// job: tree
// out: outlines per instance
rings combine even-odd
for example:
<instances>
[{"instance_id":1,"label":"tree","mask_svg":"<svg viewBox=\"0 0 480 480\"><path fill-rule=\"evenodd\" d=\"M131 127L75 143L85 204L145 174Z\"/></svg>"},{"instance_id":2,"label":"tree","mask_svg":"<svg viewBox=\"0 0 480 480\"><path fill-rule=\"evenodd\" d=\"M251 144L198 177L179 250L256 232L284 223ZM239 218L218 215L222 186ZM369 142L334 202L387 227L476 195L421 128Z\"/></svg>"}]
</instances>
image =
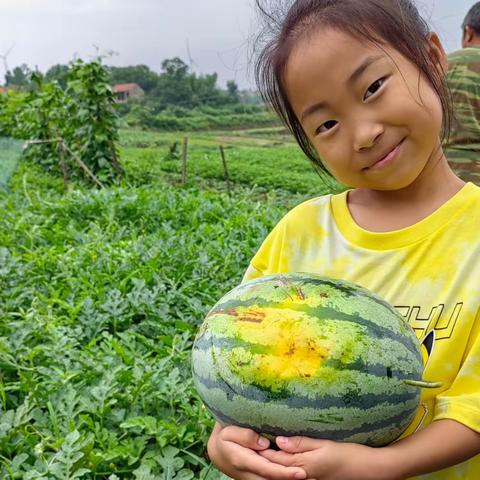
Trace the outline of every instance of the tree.
<instances>
[{"instance_id":1,"label":"tree","mask_svg":"<svg viewBox=\"0 0 480 480\"><path fill-rule=\"evenodd\" d=\"M185 62L178 57L175 57L171 59L167 59L162 62L162 70L163 74L171 78L175 78L181 80L187 76L189 68Z\"/></svg>"},{"instance_id":2,"label":"tree","mask_svg":"<svg viewBox=\"0 0 480 480\"><path fill-rule=\"evenodd\" d=\"M158 74L145 65L135 65L137 66L117 67L108 67L109 74L112 85L123 83L136 83L148 94L158 85Z\"/></svg>"},{"instance_id":3,"label":"tree","mask_svg":"<svg viewBox=\"0 0 480 480\"><path fill-rule=\"evenodd\" d=\"M167 59L162 62L162 71L159 77L157 87L152 93L161 109L172 105L184 107L188 109L203 105L216 106L232 103L233 98L217 87L217 83L218 77L216 73L198 76L194 73L191 73L187 64L177 56L171 59ZM235 88L232 84L231 88Z\"/></svg>"},{"instance_id":4,"label":"tree","mask_svg":"<svg viewBox=\"0 0 480 480\"><path fill-rule=\"evenodd\" d=\"M46 72L45 77L45 82L50 82L57 81L62 88L65 89L67 85L67 79L70 68L68 65L57 64L53 66Z\"/></svg>"},{"instance_id":5,"label":"tree","mask_svg":"<svg viewBox=\"0 0 480 480\"><path fill-rule=\"evenodd\" d=\"M176 57L162 61L162 73L160 74L157 86L152 95L157 99L162 109L169 105L176 105L191 109L193 105L193 90L188 71L188 67L180 58Z\"/></svg>"},{"instance_id":6,"label":"tree","mask_svg":"<svg viewBox=\"0 0 480 480\"><path fill-rule=\"evenodd\" d=\"M228 83L226 84L227 88L228 96L232 104L233 103L239 103L240 99L239 90L238 86L235 81L231 80L226 82Z\"/></svg>"},{"instance_id":7,"label":"tree","mask_svg":"<svg viewBox=\"0 0 480 480\"><path fill-rule=\"evenodd\" d=\"M218 75L215 73L202 76L193 76L192 79L193 89L195 93L195 106L203 105L216 106L225 103L221 90L217 86Z\"/></svg>"},{"instance_id":8,"label":"tree","mask_svg":"<svg viewBox=\"0 0 480 480\"><path fill-rule=\"evenodd\" d=\"M30 85L30 81L29 78L32 72L26 64L23 64L14 68L13 71L7 71L5 75L5 82L6 86L10 87L14 86L14 87L27 89Z\"/></svg>"}]
</instances>

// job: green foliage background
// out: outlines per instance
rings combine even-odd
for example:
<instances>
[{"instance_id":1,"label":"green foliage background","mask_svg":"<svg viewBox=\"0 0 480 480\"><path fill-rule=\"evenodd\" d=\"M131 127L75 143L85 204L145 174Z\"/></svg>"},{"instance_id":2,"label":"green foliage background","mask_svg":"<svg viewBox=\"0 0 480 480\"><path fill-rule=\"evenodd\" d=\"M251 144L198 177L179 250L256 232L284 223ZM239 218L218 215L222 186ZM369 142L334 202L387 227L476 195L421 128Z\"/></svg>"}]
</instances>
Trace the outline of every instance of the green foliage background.
<instances>
[{"instance_id":1,"label":"green foliage background","mask_svg":"<svg viewBox=\"0 0 480 480\"><path fill-rule=\"evenodd\" d=\"M266 235L287 210L307 197L341 189L334 181L318 177L286 131L272 124L272 116L256 105L236 105L231 97L239 94L233 83L221 101L232 104L214 108L206 102L195 108L170 105L163 109L138 105L127 108L126 120L135 122L135 115L160 123L154 126L172 133L128 129L118 132L111 89L102 64L77 62L67 71L60 67L50 75L59 79L47 84L37 73L28 73L36 87L0 97L1 132L21 139L62 137L103 180L112 179L111 144L119 137L124 175L118 183L97 191L74 177L66 194L58 166L58 153L55 146L31 147L11 178L22 144L11 139L1 140L0 214L0 478L35 480L105 479L164 480L216 479L225 478L207 460L205 447L213 422L192 386L189 354L195 334L204 316L222 295L239 283L249 261ZM174 93L175 79L189 80L192 94L214 89L216 78L192 78L181 62L164 63L165 92ZM184 135L189 135L187 186L180 188L180 150ZM224 145L233 193L227 196L219 146ZM236 131L225 129L246 122L253 128Z\"/></svg>"},{"instance_id":2,"label":"green foliage background","mask_svg":"<svg viewBox=\"0 0 480 480\"><path fill-rule=\"evenodd\" d=\"M28 141L47 141L62 138L69 149L64 154L70 177L79 178L80 170L74 157L80 158L94 174L104 182L109 183L122 174L116 162L117 151L115 143L118 138L118 118L115 108L115 101L106 70L99 59L86 63L78 59L69 67L64 90L56 80L46 84L42 75L35 72L30 74L30 90L9 90L8 94L0 96L0 135ZM40 165L47 171L60 173L59 146L58 142L30 145L25 151L24 157Z\"/></svg>"},{"instance_id":3,"label":"green foliage background","mask_svg":"<svg viewBox=\"0 0 480 480\"><path fill-rule=\"evenodd\" d=\"M146 184L141 165L127 163L129 184L102 190L87 190L79 184L64 196L62 180L45 174L30 164L21 163L10 183L10 192L0 193L0 354L0 478L49 479L162 479L221 478L221 474L211 467L205 455L205 447L212 421L192 387L189 353L197 327L210 307L240 280L247 263L267 233L287 209L286 202L298 202L302 198L294 194L259 194L247 187L237 186L233 197L212 188L195 188L202 181L196 177L185 190L168 184L160 175Z\"/></svg>"}]
</instances>

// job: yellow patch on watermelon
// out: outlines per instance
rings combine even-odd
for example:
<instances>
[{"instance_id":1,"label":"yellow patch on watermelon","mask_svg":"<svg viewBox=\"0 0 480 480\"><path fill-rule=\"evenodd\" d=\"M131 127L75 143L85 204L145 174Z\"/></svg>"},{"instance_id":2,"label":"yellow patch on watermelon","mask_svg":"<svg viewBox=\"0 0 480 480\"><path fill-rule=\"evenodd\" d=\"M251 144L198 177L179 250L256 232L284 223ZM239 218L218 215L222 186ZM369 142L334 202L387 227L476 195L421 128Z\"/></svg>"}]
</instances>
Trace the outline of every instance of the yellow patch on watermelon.
<instances>
[{"instance_id":1,"label":"yellow patch on watermelon","mask_svg":"<svg viewBox=\"0 0 480 480\"><path fill-rule=\"evenodd\" d=\"M277 380L287 380L313 377L329 354L328 340L320 338L318 330L304 313L283 308L237 308L235 318L235 327L237 339L263 347L259 353L252 353L249 361L240 360L235 371L247 381L254 379L256 383L270 385Z\"/></svg>"}]
</instances>

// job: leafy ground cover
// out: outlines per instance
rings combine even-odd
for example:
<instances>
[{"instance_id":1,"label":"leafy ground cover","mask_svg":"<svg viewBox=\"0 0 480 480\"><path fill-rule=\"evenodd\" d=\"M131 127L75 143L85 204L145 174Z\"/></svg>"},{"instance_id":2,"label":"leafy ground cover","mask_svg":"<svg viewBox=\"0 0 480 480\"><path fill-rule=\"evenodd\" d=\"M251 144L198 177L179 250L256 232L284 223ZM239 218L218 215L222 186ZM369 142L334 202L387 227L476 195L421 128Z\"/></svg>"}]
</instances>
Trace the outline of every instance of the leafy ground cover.
<instances>
[{"instance_id":1,"label":"leafy ground cover","mask_svg":"<svg viewBox=\"0 0 480 480\"><path fill-rule=\"evenodd\" d=\"M0 193L0 347L0 479L167 479L188 480L192 478L214 479L222 477L206 460L204 448L212 421L192 388L189 352L199 321L222 294L238 283L251 255L286 209L274 199L252 200L252 190L238 188L233 198L221 193L190 188L181 189L164 184L114 187L100 191L75 188L64 196L62 181L21 165L11 181L11 191Z\"/></svg>"},{"instance_id":2,"label":"leafy ground cover","mask_svg":"<svg viewBox=\"0 0 480 480\"><path fill-rule=\"evenodd\" d=\"M0 392L0 478L36 480L98 479L171 480L216 480L224 477L209 464L204 449L212 422L192 387L189 354L195 332L210 307L227 291L238 283L251 257L274 224L291 206L327 188L287 139L270 130L208 133L191 139L187 188L179 188L179 161L170 151L179 134L122 131L121 138L126 180L120 185L101 190L89 190L73 183L68 194L63 194L63 179L40 172L35 165L20 163L7 189L0 189ZM225 143L233 184L233 196L226 195L218 154L219 138Z\"/></svg>"}]
</instances>

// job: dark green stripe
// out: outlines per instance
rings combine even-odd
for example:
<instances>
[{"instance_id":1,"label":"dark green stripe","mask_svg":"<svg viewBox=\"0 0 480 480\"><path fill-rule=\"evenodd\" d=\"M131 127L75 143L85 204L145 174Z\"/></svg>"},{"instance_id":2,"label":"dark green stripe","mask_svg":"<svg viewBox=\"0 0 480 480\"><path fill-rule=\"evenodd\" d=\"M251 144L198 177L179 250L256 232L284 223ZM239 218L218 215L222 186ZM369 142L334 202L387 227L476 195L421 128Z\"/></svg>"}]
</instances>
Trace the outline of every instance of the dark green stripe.
<instances>
[{"instance_id":1,"label":"dark green stripe","mask_svg":"<svg viewBox=\"0 0 480 480\"><path fill-rule=\"evenodd\" d=\"M233 386L222 378L218 378L214 380L194 376L197 384L207 390L216 388L222 390L225 394L228 400L233 400L236 395L246 399L261 403L273 401L280 405L285 405L292 409L315 408L313 409L346 408L370 409L384 403L397 404L399 405L414 401L420 394L420 390L415 387L408 387L408 392L393 395L369 393L365 394L361 394L353 388L342 396L340 395L327 395L323 396L319 393L316 398L294 394L286 389L277 392L273 392L269 389L259 385Z\"/></svg>"},{"instance_id":2,"label":"dark green stripe","mask_svg":"<svg viewBox=\"0 0 480 480\"><path fill-rule=\"evenodd\" d=\"M382 446L392 441L399 436L413 419L417 408L412 408L410 412L403 412L399 415L387 418L383 420L352 429L343 429L322 431L320 423L317 430L301 430L293 432L284 430L278 427L267 425L263 425L258 428L249 424L238 422L230 418L204 402L205 405L218 421L225 425L236 425L245 428L250 428L264 435L280 436L287 436L298 435L313 438L325 439L337 441L344 441L352 436L364 434L366 439L361 443L371 446ZM378 430L385 431L385 436L390 437L382 443L375 439L378 435Z\"/></svg>"}]
</instances>

